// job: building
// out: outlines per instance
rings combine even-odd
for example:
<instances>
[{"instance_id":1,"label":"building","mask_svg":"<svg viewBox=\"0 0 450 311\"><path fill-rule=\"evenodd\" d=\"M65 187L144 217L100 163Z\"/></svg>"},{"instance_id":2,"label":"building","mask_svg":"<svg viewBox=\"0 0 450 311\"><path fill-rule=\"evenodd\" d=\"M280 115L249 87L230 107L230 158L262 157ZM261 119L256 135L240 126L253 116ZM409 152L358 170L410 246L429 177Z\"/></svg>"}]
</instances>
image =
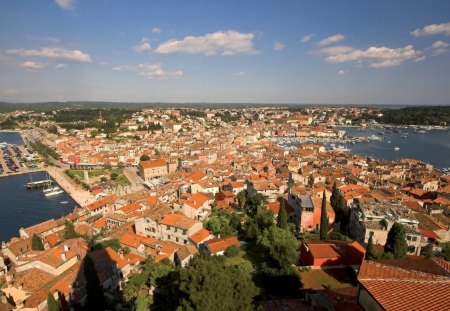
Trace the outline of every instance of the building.
<instances>
[{"instance_id":1,"label":"building","mask_svg":"<svg viewBox=\"0 0 450 311\"><path fill-rule=\"evenodd\" d=\"M145 236L151 237L165 241L169 241L181 244L189 244L189 238L203 228L202 223L188 217L181 213L166 214L160 221L158 221L149 217L142 217L135 220L136 233Z\"/></svg>"},{"instance_id":2,"label":"building","mask_svg":"<svg viewBox=\"0 0 450 311\"><path fill-rule=\"evenodd\" d=\"M231 237L222 238L218 237L218 238L211 239L205 242L204 245L204 250L208 252L211 256L214 255L223 255L226 249L234 245L240 247L240 243L236 236L229 236Z\"/></svg>"},{"instance_id":3,"label":"building","mask_svg":"<svg viewBox=\"0 0 450 311\"><path fill-rule=\"evenodd\" d=\"M303 242L301 246L301 261L303 265L313 267L311 268L334 267L354 266L359 267L364 260L366 251L363 246L356 241L328 241L312 240L307 242Z\"/></svg>"},{"instance_id":4,"label":"building","mask_svg":"<svg viewBox=\"0 0 450 311\"><path fill-rule=\"evenodd\" d=\"M158 159L160 160L155 160L141 161L138 166L138 169L141 177L146 181L156 177L160 177L165 176L176 171L178 165L174 162L168 162L163 159Z\"/></svg>"}]
</instances>

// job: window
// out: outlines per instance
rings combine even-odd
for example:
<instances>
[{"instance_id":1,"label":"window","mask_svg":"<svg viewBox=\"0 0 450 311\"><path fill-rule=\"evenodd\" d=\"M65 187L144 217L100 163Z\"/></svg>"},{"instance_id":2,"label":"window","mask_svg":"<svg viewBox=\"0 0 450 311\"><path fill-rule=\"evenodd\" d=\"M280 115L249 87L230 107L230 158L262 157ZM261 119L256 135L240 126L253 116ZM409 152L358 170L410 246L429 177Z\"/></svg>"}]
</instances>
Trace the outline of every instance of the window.
<instances>
[{"instance_id":1,"label":"window","mask_svg":"<svg viewBox=\"0 0 450 311\"><path fill-rule=\"evenodd\" d=\"M406 236L406 239L409 241L411 241L411 236L407 235L409 236Z\"/></svg>"},{"instance_id":2,"label":"window","mask_svg":"<svg viewBox=\"0 0 450 311\"><path fill-rule=\"evenodd\" d=\"M417 237L415 236L413 236L412 239L413 242L417 241Z\"/></svg>"},{"instance_id":3,"label":"window","mask_svg":"<svg viewBox=\"0 0 450 311\"><path fill-rule=\"evenodd\" d=\"M183 235L186 235L187 233L187 231L185 230L183 230Z\"/></svg>"},{"instance_id":4,"label":"window","mask_svg":"<svg viewBox=\"0 0 450 311\"><path fill-rule=\"evenodd\" d=\"M369 234L370 237L373 237L374 235L374 231L370 231Z\"/></svg>"},{"instance_id":5,"label":"window","mask_svg":"<svg viewBox=\"0 0 450 311\"><path fill-rule=\"evenodd\" d=\"M176 242L179 242L179 238L177 236L176 238Z\"/></svg>"},{"instance_id":6,"label":"window","mask_svg":"<svg viewBox=\"0 0 450 311\"><path fill-rule=\"evenodd\" d=\"M167 239L171 239L171 236L169 235L167 235Z\"/></svg>"},{"instance_id":7,"label":"window","mask_svg":"<svg viewBox=\"0 0 450 311\"><path fill-rule=\"evenodd\" d=\"M410 253L414 253L415 251L415 247L413 246L408 246L408 252Z\"/></svg>"},{"instance_id":8,"label":"window","mask_svg":"<svg viewBox=\"0 0 450 311\"><path fill-rule=\"evenodd\" d=\"M176 227L174 232L177 233L177 229Z\"/></svg>"},{"instance_id":9,"label":"window","mask_svg":"<svg viewBox=\"0 0 450 311\"><path fill-rule=\"evenodd\" d=\"M170 226L168 224L166 227L167 230L170 230Z\"/></svg>"}]
</instances>

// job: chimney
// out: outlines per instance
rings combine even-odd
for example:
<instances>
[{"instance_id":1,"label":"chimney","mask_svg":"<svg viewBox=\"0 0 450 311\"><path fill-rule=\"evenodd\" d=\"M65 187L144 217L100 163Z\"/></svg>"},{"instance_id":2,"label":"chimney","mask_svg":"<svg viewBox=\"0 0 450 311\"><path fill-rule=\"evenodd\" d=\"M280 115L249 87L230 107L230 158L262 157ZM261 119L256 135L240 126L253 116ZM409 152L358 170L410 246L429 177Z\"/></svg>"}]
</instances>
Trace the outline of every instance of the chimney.
<instances>
[{"instance_id":1,"label":"chimney","mask_svg":"<svg viewBox=\"0 0 450 311\"><path fill-rule=\"evenodd\" d=\"M64 245L64 252L70 251L69 250L69 246L68 245Z\"/></svg>"},{"instance_id":2,"label":"chimney","mask_svg":"<svg viewBox=\"0 0 450 311\"><path fill-rule=\"evenodd\" d=\"M61 255L61 259L65 262L67 260L66 257L65 252L62 252Z\"/></svg>"}]
</instances>

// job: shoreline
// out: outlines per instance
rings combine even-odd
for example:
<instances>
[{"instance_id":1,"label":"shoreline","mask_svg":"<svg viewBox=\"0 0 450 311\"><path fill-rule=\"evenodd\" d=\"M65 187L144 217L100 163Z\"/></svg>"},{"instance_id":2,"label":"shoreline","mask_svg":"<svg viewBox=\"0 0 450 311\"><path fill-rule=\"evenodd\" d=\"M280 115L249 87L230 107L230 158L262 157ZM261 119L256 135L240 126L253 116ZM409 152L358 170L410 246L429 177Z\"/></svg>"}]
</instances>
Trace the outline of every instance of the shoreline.
<instances>
[{"instance_id":1,"label":"shoreline","mask_svg":"<svg viewBox=\"0 0 450 311\"><path fill-rule=\"evenodd\" d=\"M2 174L0 178L6 178L6 177L43 172L48 173L55 182L81 207L83 207L95 201L95 197L89 192L72 185L70 181L67 180L63 171L59 171L57 168L51 167L46 168L40 168L35 170L11 173L6 175Z\"/></svg>"}]
</instances>

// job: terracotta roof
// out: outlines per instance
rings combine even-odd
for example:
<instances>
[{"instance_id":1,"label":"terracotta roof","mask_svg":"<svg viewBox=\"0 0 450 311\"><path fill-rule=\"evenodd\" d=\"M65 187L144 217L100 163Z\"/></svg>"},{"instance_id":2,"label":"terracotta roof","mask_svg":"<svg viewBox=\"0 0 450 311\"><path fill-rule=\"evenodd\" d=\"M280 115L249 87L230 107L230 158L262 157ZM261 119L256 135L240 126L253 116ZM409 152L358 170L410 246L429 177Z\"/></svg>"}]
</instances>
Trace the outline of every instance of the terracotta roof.
<instances>
[{"instance_id":1,"label":"terracotta roof","mask_svg":"<svg viewBox=\"0 0 450 311\"><path fill-rule=\"evenodd\" d=\"M450 282L419 282L404 280L387 281L381 280L360 280L360 282L383 308L387 310L421 310L446 311L450 310L450 300L448 295L450 292Z\"/></svg>"},{"instance_id":2,"label":"terracotta roof","mask_svg":"<svg viewBox=\"0 0 450 311\"><path fill-rule=\"evenodd\" d=\"M154 244L157 240L153 238L149 237L147 237L136 234L127 233L122 236L122 237L119 241L121 244L135 248L139 247L140 244L149 245L150 245Z\"/></svg>"},{"instance_id":3,"label":"terracotta roof","mask_svg":"<svg viewBox=\"0 0 450 311\"><path fill-rule=\"evenodd\" d=\"M188 230L194 225L200 222L198 222L182 214L167 214L160 222L160 224L165 225L167 225L183 229Z\"/></svg>"},{"instance_id":4,"label":"terracotta roof","mask_svg":"<svg viewBox=\"0 0 450 311\"><path fill-rule=\"evenodd\" d=\"M436 239L440 239L440 236L435 233L434 231L426 229L419 229L421 234L426 237Z\"/></svg>"},{"instance_id":5,"label":"terracotta roof","mask_svg":"<svg viewBox=\"0 0 450 311\"><path fill-rule=\"evenodd\" d=\"M193 195L186 201L186 204L195 209L197 209L201 207L207 200L208 198L204 195L201 193L197 193Z\"/></svg>"},{"instance_id":6,"label":"terracotta roof","mask_svg":"<svg viewBox=\"0 0 450 311\"><path fill-rule=\"evenodd\" d=\"M30 237L34 234L39 234L57 227L57 225L54 219L51 219L43 222L24 229L24 230Z\"/></svg>"},{"instance_id":7,"label":"terracotta roof","mask_svg":"<svg viewBox=\"0 0 450 311\"><path fill-rule=\"evenodd\" d=\"M212 255L213 254L215 254L219 252L224 251L229 247L233 245L240 246L240 244L237 238L238 237L231 236L230 237L224 238L215 238L205 242Z\"/></svg>"},{"instance_id":8,"label":"terracotta roof","mask_svg":"<svg viewBox=\"0 0 450 311\"><path fill-rule=\"evenodd\" d=\"M189 239L198 245L204 241L212 235L211 232L203 228L201 229L189 237Z\"/></svg>"},{"instance_id":9,"label":"terracotta roof","mask_svg":"<svg viewBox=\"0 0 450 311\"><path fill-rule=\"evenodd\" d=\"M157 167L166 166L167 164L168 163L164 160L160 159L161 160L155 160L141 161L140 164L144 169L152 168Z\"/></svg>"}]
</instances>

